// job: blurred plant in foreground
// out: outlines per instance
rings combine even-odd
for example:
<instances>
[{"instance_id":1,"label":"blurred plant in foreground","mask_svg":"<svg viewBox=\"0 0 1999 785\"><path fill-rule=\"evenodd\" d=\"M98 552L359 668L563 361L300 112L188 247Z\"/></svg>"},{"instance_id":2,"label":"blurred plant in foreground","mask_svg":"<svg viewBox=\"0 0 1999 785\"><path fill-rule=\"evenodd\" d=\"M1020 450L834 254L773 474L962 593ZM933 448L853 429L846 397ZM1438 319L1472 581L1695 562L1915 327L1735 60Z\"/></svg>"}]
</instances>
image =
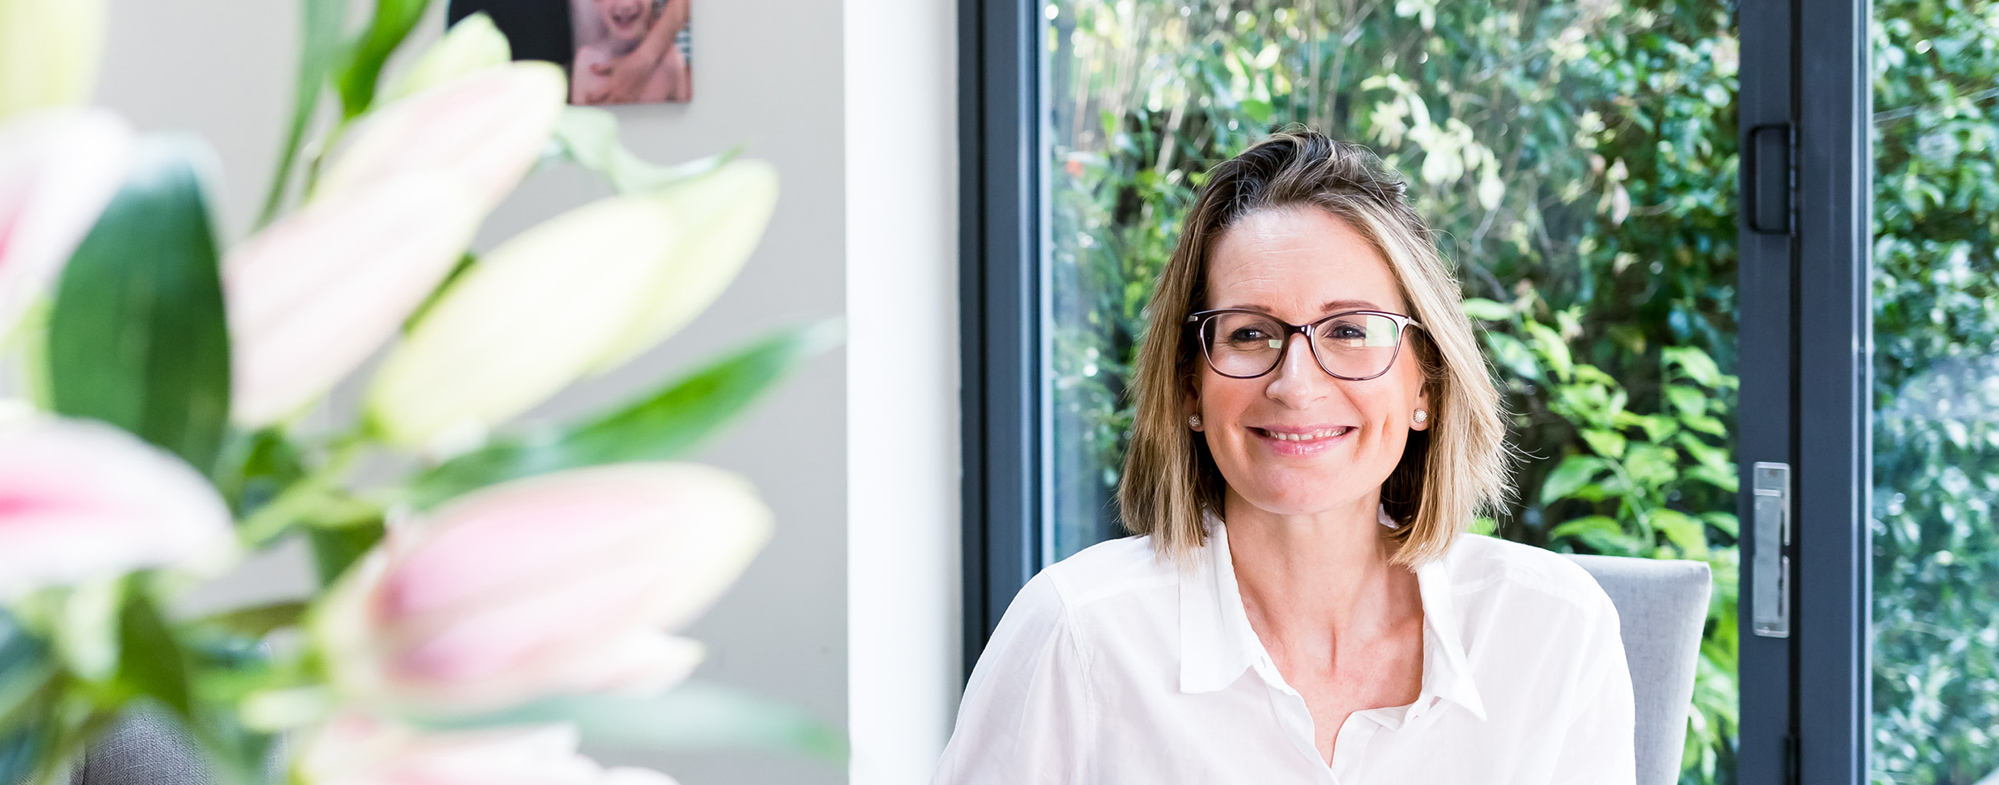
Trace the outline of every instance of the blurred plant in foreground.
<instances>
[{"instance_id":1,"label":"blurred plant in foreground","mask_svg":"<svg viewBox=\"0 0 1999 785\"><path fill-rule=\"evenodd\" d=\"M658 772L601 768L575 751L584 740L615 746L746 746L840 759L845 746L826 726L789 708L685 679L703 656L698 642L674 636L719 596L771 535L771 513L742 478L675 459L836 337L825 323L778 331L653 392L581 422L509 429L507 422L579 378L617 367L672 335L715 299L751 253L775 205L778 178L768 164L724 156L670 168L651 165L622 149L610 114L567 107L560 68L510 59L505 39L483 15L460 22L401 78L383 85L382 67L428 6L383 0L365 29L343 41L338 0L307 0L297 100L279 169L255 232L235 242L218 235L207 196L214 167L198 139L139 134L111 112L81 107L101 34L102 3L0 0L1 41L56 41L33 51L61 62L0 59L0 346L17 361L29 400L0 402L0 783L50 783L121 714L145 706L185 727L221 782L377 783L525 781L671 783ZM295 537L309 544L321 590L306 599L195 616L177 610L177 596L243 556ZM467 249L480 222L536 164L558 158L599 171L619 192L533 227L480 257ZM304 427L307 412L390 343L353 421ZM326 85L341 107L316 143L304 144ZM361 465L400 467L388 481L360 479Z\"/></svg>"}]
</instances>

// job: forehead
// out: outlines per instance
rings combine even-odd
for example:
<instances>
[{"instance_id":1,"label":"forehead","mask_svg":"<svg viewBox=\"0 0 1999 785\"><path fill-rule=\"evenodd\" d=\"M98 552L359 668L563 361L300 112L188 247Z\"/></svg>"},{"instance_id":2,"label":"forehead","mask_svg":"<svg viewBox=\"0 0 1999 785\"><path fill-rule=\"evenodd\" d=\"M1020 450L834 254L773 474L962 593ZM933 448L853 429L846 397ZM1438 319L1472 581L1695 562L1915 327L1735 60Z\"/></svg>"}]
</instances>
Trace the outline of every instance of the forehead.
<instances>
[{"instance_id":1,"label":"forehead","mask_svg":"<svg viewBox=\"0 0 1999 785\"><path fill-rule=\"evenodd\" d=\"M1362 301L1377 309L1407 313L1400 289L1386 260L1346 221L1318 208L1295 206L1257 210L1237 220L1215 242L1208 261L1206 308L1254 308L1299 323L1328 312L1324 304L1345 301Z\"/></svg>"}]
</instances>

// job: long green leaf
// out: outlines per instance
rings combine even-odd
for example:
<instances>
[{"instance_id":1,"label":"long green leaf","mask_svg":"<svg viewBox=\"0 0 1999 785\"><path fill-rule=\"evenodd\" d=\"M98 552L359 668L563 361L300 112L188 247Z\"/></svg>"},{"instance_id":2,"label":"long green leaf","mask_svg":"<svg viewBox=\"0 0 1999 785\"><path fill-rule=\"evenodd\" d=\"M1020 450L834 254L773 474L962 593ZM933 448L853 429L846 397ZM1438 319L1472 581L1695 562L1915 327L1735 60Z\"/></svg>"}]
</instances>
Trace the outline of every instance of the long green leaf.
<instances>
[{"instance_id":1,"label":"long green leaf","mask_svg":"<svg viewBox=\"0 0 1999 785\"><path fill-rule=\"evenodd\" d=\"M205 473L214 465L227 424L230 387L229 345L217 265L217 251L196 162L210 157L199 142L182 136L145 139L138 149L133 173L73 255L60 280L48 330L47 356L51 402L57 413L107 421L175 453Z\"/></svg>"},{"instance_id":2,"label":"long green leaf","mask_svg":"<svg viewBox=\"0 0 1999 785\"><path fill-rule=\"evenodd\" d=\"M836 729L796 708L719 685L690 682L657 697L574 696L549 699L498 713L469 718L417 720L420 725L442 730L568 722L575 723L586 745L623 749L736 749L801 755L842 764L848 755L845 741Z\"/></svg>"},{"instance_id":3,"label":"long green leaf","mask_svg":"<svg viewBox=\"0 0 1999 785\"><path fill-rule=\"evenodd\" d=\"M0 608L0 736L12 728L25 724L32 725L24 709L53 674L55 669L46 645L28 633L5 608ZM0 782L12 782L3 776Z\"/></svg>"},{"instance_id":4,"label":"long green leaf","mask_svg":"<svg viewBox=\"0 0 1999 785\"><path fill-rule=\"evenodd\" d=\"M304 135L317 106L323 87L338 56L346 3L342 0L302 0L302 23L301 51L295 91L294 105L279 163L257 223L260 227L270 222L282 204Z\"/></svg>"},{"instance_id":5,"label":"long green leaf","mask_svg":"<svg viewBox=\"0 0 1999 785\"><path fill-rule=\"evenodd\" d=\"M367 111L373 103L381 71L388 58L407 36L422 17L429 4L429 0L377 0L368 28L350 45L338 82L345 118L352 119Z\"/></svg>"},{"instance_id":6,"label":"long green leaf","mask_svg":"<svg viewBox=\"0 0 1999 785\"><path fill-rule=\"evenodd\" d=\"M838 326L827 322L787 329L755 342L684 377L657 394L574 429L548 429L504 440L451 460L420 476L412 485L411 496L417 507L428 507L467 491L499 482L565 469L619 462L669 459L687 451L751 404L804 361L837 341Z\"/></svg>"},{"instance_id":7,"label":"long green leaf","mask_svg":"<svg viewBox=\"0 0 1999 785\"><path fill-rule=\"evenodd\" d=\"M616 116L608 110L594 107L569 106L564 108L553 136L563 154L579 165L597 172L607 180L618 193L625 194L660 191L717 169L740 155L744 148L740 146L716 155L672 166L660 166L646 161L624 147L620 140Z\"/></svg>"},{"instance_id":8,"label":"long green leaf","mask_svg":"<svg viewBox=\"0 0 1999 785\"><path fill-rule=\"evenodd\" d=\"M191 716L192 706L188 662L185 653L173 636L162 611L135 582L124 606L120 622L119 681L135 693L155 698L183 717Z\"/></svg>"}]
</instances>

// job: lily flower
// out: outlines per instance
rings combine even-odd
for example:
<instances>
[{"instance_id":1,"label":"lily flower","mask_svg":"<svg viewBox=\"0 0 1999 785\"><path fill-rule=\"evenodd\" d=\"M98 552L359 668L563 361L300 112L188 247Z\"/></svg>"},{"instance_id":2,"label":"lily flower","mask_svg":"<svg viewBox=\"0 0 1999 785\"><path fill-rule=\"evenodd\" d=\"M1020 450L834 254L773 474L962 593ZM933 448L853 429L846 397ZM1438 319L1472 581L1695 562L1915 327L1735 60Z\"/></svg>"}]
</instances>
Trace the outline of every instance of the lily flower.
<instances>
[{"instance_id":1,"label":"lily flower","mask_svg":"<svg viewBox=\"0 0 1999 785\"><path fill-rule=\"evenodd\" d=\"M96 422L22 414L0 424L0 601L14 599L39 588L76 585L147 568L182 568L210 575L229 565L237 551L228 506L200 474L178 458L119 429Z\"/></svg>"},{"instance_id":2,"label":"lily flower","mask_svg":"<svg viewBox=\"0 0 1999 785\"><path fill-rule=\"evenodd\" d=\"M323 651L332 683L345 702L362 708L431 715L458 715L503 709L544 697L584 693L656 694L684 679L703 656L699 643L669 634L691 622L732 583L771 534L771 515L745 480L728 473L691 463L633 463L574 470L498 485L467 495L423 519L394 525L383 542L345 575L315 612L310 626Z\"/></svg>"},{"instance_id":3,"label":"lily flower","mask_svg":"<svg viewBox=\"0 0 1999 785\"><path fill-rule=\"evenodd\" d=\"M35 112L0 123L0 337L4 337L46 290L121 185L131 163L136 134L121 118L103 109L66 109Z\"/></svg>"}]
</instances>

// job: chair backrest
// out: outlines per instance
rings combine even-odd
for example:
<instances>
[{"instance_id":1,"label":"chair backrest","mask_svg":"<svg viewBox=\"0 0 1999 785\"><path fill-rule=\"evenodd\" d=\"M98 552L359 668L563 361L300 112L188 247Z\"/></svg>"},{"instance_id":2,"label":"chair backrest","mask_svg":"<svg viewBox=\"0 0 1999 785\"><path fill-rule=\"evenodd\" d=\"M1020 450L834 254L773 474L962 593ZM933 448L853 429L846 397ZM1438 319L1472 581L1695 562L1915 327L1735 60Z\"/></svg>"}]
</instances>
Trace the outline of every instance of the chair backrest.
<instances>
[{"instance_id":1,"label":"chair backrest","mask_svg":"<svg viewBox=\"0 0 1999 785\"><path fill-rule=\"evenodd\" d=\"M1703 562L1579 555L1569 556L1596 579L1618 610L1621 636L1633 684L1635 706L1637 785L1669 785L1679 779L1698 653L1708 609L1712 581L1709 566Z\"/></svg>"}]
</instances>

